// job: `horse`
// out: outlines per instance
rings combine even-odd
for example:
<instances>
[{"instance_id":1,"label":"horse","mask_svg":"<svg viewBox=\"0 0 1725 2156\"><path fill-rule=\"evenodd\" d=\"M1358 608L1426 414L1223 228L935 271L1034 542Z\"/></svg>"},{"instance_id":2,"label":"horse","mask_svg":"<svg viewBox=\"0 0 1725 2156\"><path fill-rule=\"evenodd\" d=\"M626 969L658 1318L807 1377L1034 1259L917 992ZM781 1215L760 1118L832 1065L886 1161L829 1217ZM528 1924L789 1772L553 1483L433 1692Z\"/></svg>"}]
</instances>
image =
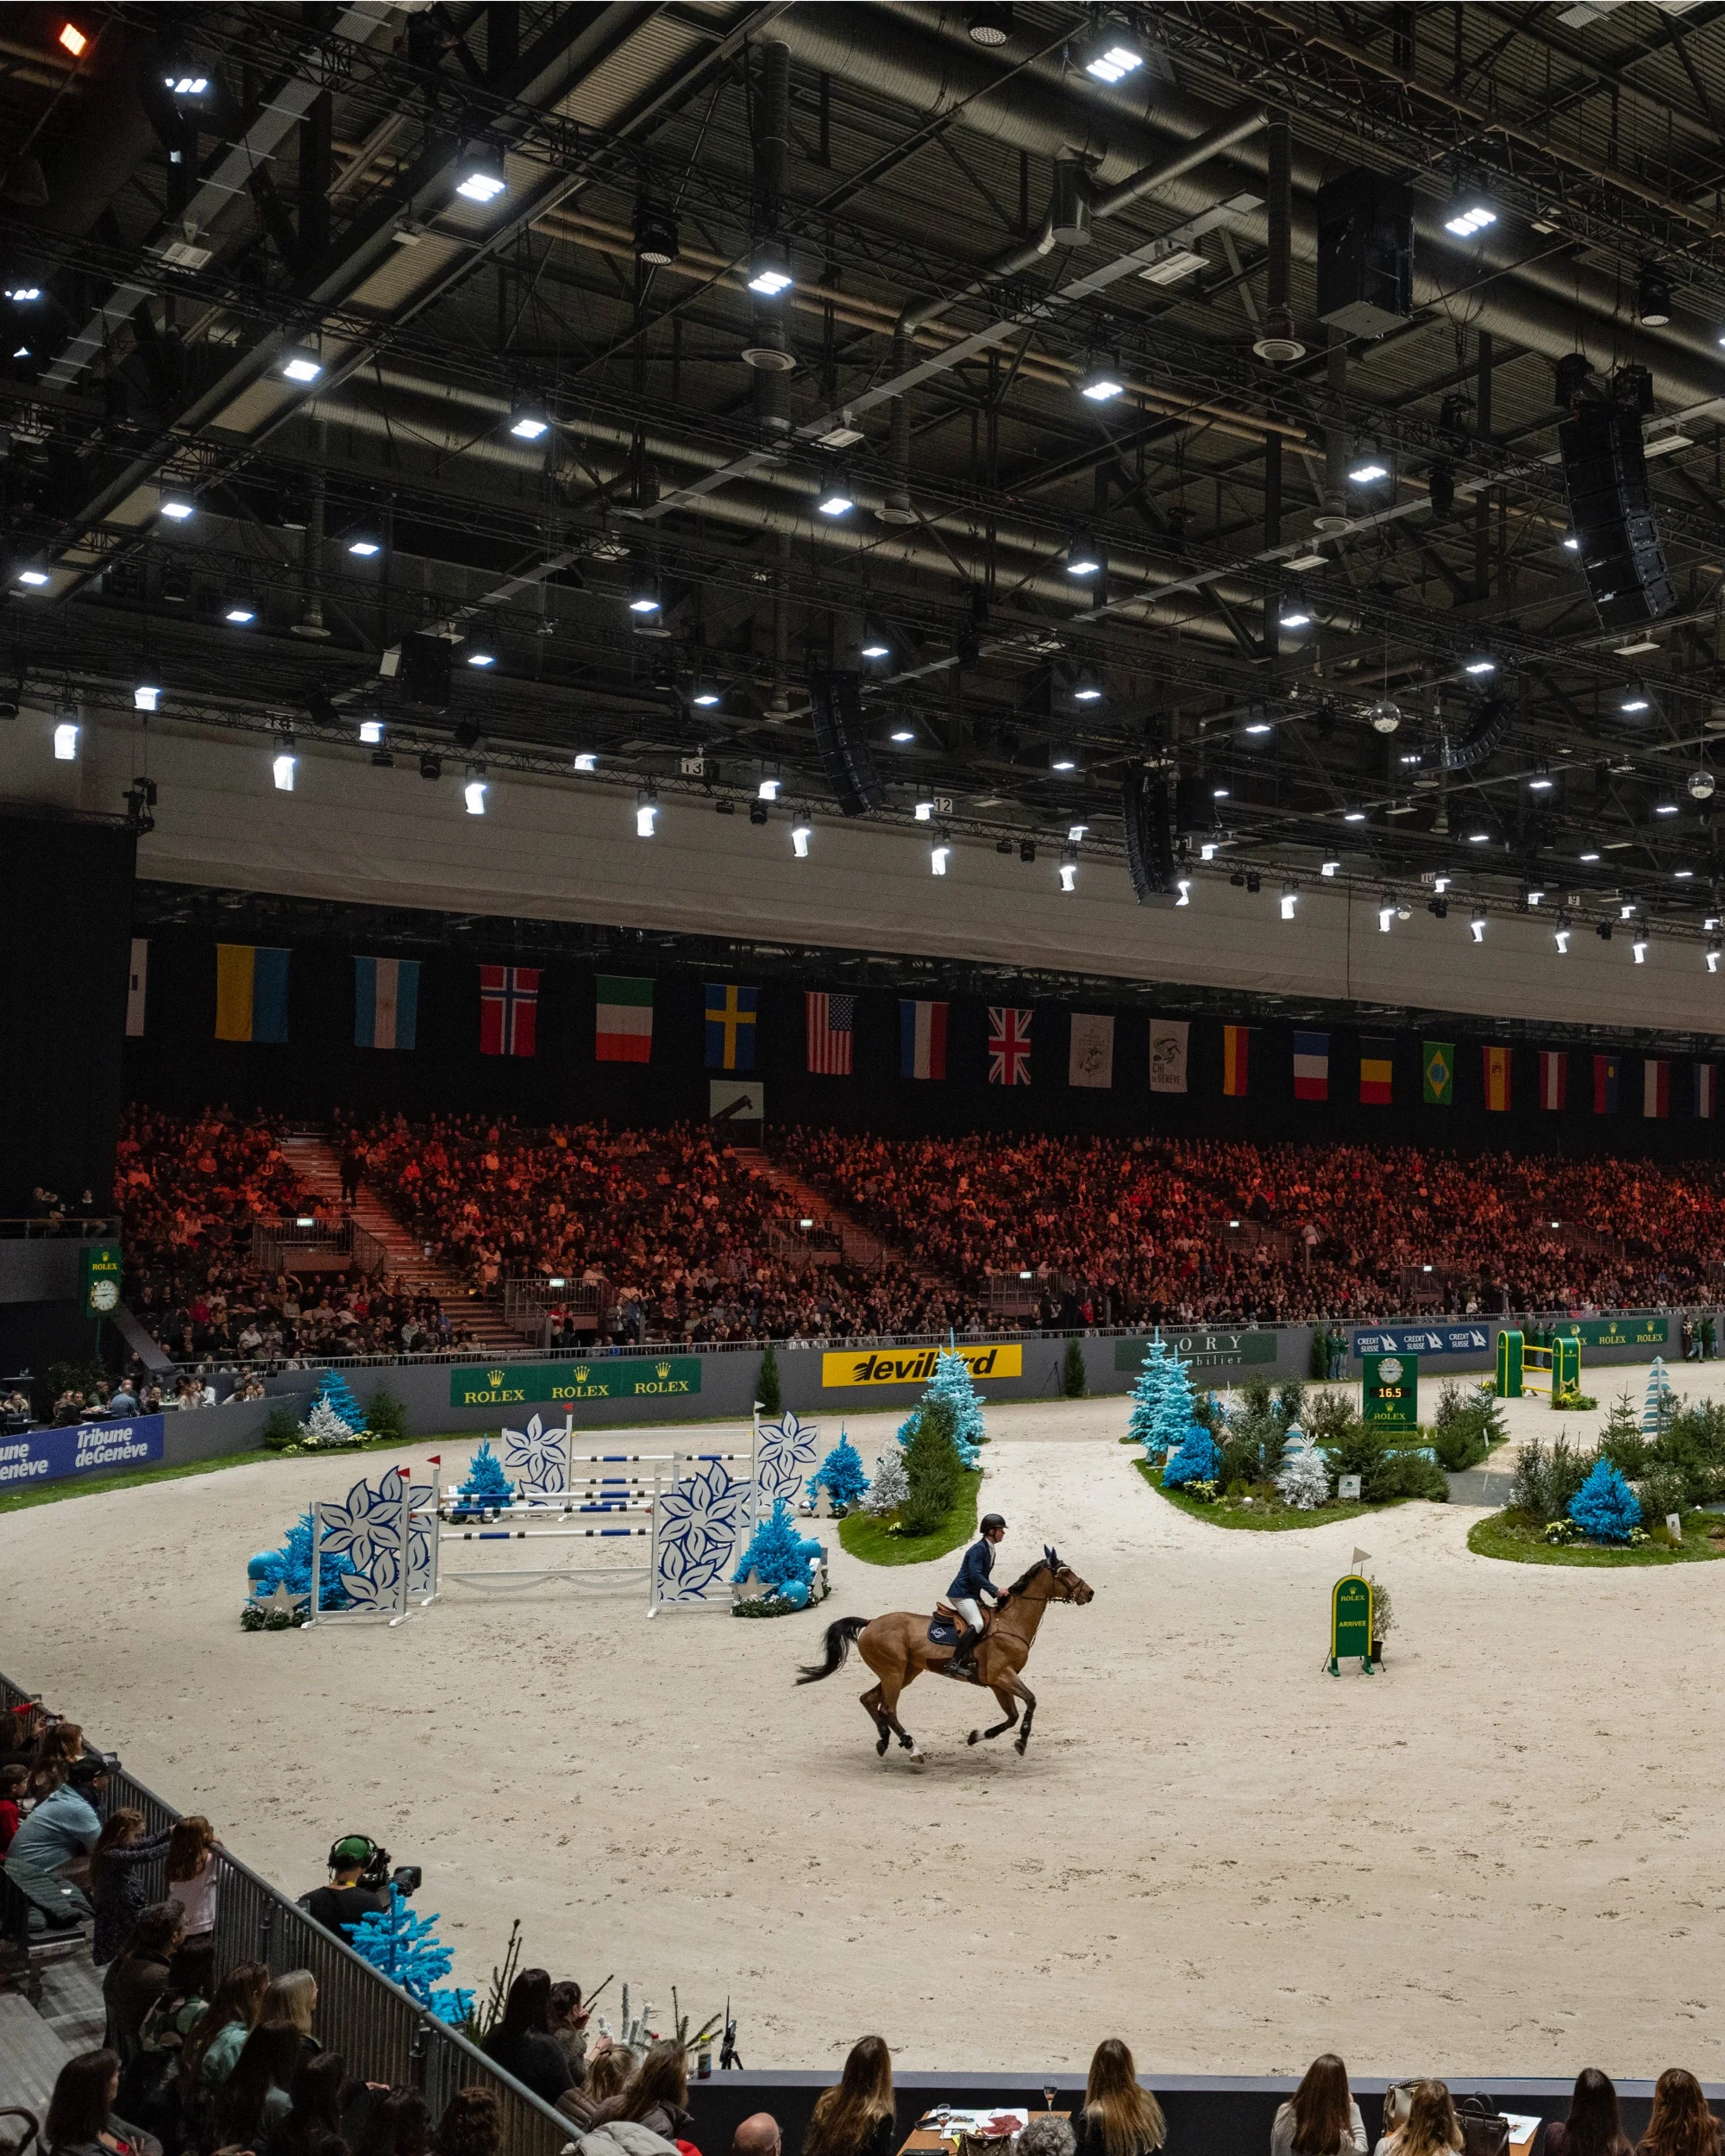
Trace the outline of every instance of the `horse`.
<instances>
[{"instance_id":1,"label":"horse","mask_svg":"<svg viewBox=\"0 0 1725 2156\"><path fill-rule=\"evenodd\" d=\"M1020 1677L1049 1601L1088 1604L1095 1591L1046 1546L1043 1557L1013 1583L1001 1598L973 1658L976 1674L968 1681L986 1684L994 1693L1006 1719L993 1727L969 1731L968 1744L994 1738L1018 1726L1019 1701L1026 1711L1014 1748L1023 1757L1031 1735L1037 1701ZM860 1697L878 1733L877 1756L884 1757L893 1734L916 1763L925 1757L896 1714L897 1702L904 1688L924 1670L945 1671L957 1648L937 1647L928 1638L931 1620L925 1615L900 1611L870 1620L850 1616L826 1626L825 1662L806 1666L795 1682L806 1684L828 1677L845 1663L853 1641L879 1682Z\"/></svg>"}]
</instances>

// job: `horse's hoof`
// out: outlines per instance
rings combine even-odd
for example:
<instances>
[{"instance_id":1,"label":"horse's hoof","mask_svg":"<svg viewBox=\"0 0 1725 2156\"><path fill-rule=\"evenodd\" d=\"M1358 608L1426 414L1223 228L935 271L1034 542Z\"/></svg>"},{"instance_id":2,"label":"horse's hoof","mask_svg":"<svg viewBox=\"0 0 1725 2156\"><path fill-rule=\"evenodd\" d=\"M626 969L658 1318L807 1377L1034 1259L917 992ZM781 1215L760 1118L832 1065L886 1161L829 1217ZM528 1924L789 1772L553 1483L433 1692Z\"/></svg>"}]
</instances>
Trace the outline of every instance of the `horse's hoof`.
<instances>
[{"instance_id":1,"label":"horse's hoof","mask_svg":"<svg viewBox=\"0 0 1725 2156\"><path fill-rule=\"evenodd\" d=\"M925 1756L919 1750L913 1747L910 1750L909 1756L910 1763L919 1765L926 1763Z\"/></svg>"},{"instance_id":2,"label":"horse's hoof","mask_svg":"<svg viewBox=\"0 0 1725 2156\"><path fill-rule=\"evenodd\" d=\"M982 1732L974 1728L968 1736L967 1742L969 1745L975 1745L980 1741Z\"/></svg>"},{"instance_id":3,"label":"horse's hoof","mask_svg":"<svg viewBox=\"0 0 1725 2156\"><path fill-rule=\"evenodd\" d=\"M1026 1753L1028 1739L1026 1735L1016 1740L1014 1748L1021 1758Z\"/></svg>"},{"instance_id":4,"label":"horse's hoof","mask_svg":"<svg viewBox=\"0 0 1725 2156\"><path fill-rule=\"evenodd\" d=\"M877 1743L876 1747L877 1757L884 1758L888 1748L888 1739L883 1735Z\"/></svg>"}]
</instances>

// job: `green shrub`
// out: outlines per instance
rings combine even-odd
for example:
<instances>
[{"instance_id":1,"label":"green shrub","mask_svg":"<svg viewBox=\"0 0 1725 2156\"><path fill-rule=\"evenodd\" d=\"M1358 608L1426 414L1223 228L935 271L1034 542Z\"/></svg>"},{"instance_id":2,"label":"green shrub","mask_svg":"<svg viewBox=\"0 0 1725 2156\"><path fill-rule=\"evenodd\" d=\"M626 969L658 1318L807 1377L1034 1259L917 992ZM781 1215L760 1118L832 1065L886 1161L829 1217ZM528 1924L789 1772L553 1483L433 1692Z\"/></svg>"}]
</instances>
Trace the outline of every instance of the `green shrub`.
<instances>
[{"instance_id":1,"label":"green shrub","mask_svg":"<svg viewBox=\"0 0 1725 2156\"><path fill-rule=\"evenodd\" d=\"M1288 1426L1299 1422L1303 1428L1303 1407L1307 1388L1305 1381L1298 1378L1288 1378L1276 1388L1274 1401L1274 1411L1281 1423L1284 1432Z\"/></svg>"},{"instance_id":2,"label":"green shrub","mask_svg":"<svg viewBox=\"0 0 1725 2156\"><path fill-rule=\"evenodd\" d=\"M408 1442L407 1412L405 1404L385 1387L380 1386L371 1397L366 1407L365 1432L371 1438L397 1443Z\"/></svg>"},{"instance_id":3,"label":"green shrub","mask_svg":"<svg viewBox=\"0 0 1725 2156\"><path fill-rule=\"evenodd\" d=\"M1674 1413L1648 1450L1650 1462L1681 1468L1684 1480L1690 1505L1714 1502L1725 1495L1725 1408L1709 1401L1683 1407Z\"/></svg>"},{"instance_id":4,"label":"green shrub","mask_svg":"<svg viewBox=\"0 0 1725 2156\"><path fill-rule=\"evenodd\" d=\"M1327 1417L1325 1434L1314 1433L1335 1475L1359 1475L1363 1502L1380 1503L1402 1498L1427 1498L1439 1502L1447 1500L1448 1486L1443 1470L1415 1451L1396 1449L1384 1432L1364 1423L1347 1401L1347 1420L1333 1415Z\"/></svg>"},{"instance_id":5,"label":"green shrub","mask_svg":"<svg viewBox=\"0 0 1725 2156\"><path fill-rule=\"evenodd\" d=\"M905 1535L932 1533L942 1526L957 1495L963 1470L954 1438L955 1419L951 1405L944 1400L925 1400L916 1411L904 1447L907 1495L900 1509L899 1524Z\"/></svg>"},{"instance_id":6,"label":"green shrub","mask_svg":"<svg viewBox=\"0 0 1725 2156\"><path fill-rule=\"evenodd\" d=\"M1683 1466L1675 1461L1655 1461L1640 1481L1639 1491L1644 1518L1649 1524L1662 1523L1667 1514L1688 1510L1691 1502L1689 1479Z\"/></svg>"},{"instance_id":7,"label":"green shrub","mask_svg":"<svg viewBox=\"0 0 1725 2156\"><path fill-rule=\"evenodd\" d=\"M265 1422L261 1441L267 1449L281 1451L298 1446L301 1440L298 1413L292 1400L279 1399L273 1405Z\"/></svg>"},{"instance_id":8,"label":"green shrub","mask_svg":"<svg viewBox=\"0 0 1725 2156\"><path fill-rule=\"evenodd\" d=\"M1582 1451L1560 1433L1548 1445L1536 1438L1522 1443L1512 1488L1511 1507L1542 1523L1566 1518L1571 1502L1585 1481L1599 1455L1597 1451Z\"/></svg>"},{"instance_id":9,"label":"green shrub","mask_svg":"<svg viewBox=\"0 0 1725 2156\"><path fill-rule=\"evenodd\" d=\"M1474 1386L1465 1388L1453 1377L1444 1381L1430 1435L1440 1467L1452 1474L1478 1464L1508 1432L1501 1406Z\"/></svg>"},{"instance_id":10,"label":"green shrub","mask_svg":"<svg viewBox=\"0 0 1725 2156\"><path fill-rule=\"evenodd\" d=\"M762 1412L770 1420L775 1420L781 1416L783 1410L781 1380L774 1347L770 1340L760 1363L756 1383L756 1395Z\"/></svg>"},{"instance_id":11,"label":"green shrub","mask_svg":"<svg viewBox=\"0 0 1725 2156\"><path fill-rule=\"evenodd\" d=\"M1079 1399L1088 1396L1088 1376L1081 1339L1074 1336L1068 1338L1062 1369L1062 1389L1066 1398Z\"/></svg>"}]
</instances>

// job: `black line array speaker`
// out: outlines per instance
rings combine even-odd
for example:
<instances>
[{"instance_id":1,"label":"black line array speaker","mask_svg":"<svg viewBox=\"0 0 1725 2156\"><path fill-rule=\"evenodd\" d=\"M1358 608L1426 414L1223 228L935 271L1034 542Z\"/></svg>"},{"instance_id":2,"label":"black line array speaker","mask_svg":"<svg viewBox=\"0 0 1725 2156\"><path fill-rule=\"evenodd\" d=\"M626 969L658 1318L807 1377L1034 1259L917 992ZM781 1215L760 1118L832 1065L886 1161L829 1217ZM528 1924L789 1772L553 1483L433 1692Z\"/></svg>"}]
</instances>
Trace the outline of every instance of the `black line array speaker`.
<instances>
[{"instance_id":1,"label":"black line array speaker","mask_svg":"<svg viewBox=\"0 0 1725 2156\"><path fill-rule=\"evenodd\" d=\"M1355 335L1378 336L1413 317L1414 223L1412 191L1403 182L1365 170L1353 170L1320 186L1316 203L1318 229L1317 310L1320 321Z\"/></svg>"},{"instance_id":2,"label":"black line array speaker","mask_svg":"<svg viewBox=\"0 0 1725 2156\"><path fill-rule=\"evenodd\" d=\"M454 647L447 637L417 631L402 639L398 672L404 701L410 705L431 711L445 711L449 705L453 652Z\"/></svg>"},{"instance_id":3,"label":"black line array speaker","mask_svg":"<svg viewBox=\"0 0 1725 2156\"><path fill-rule=\"evenodd\" d=\"M1568 491L1572 530L1580 542L1581 561L1602 628L1615 629L1659 619L1676 605L1647 483L1640 417L1636 409L1591 402L1579 404L1559 427L1559 444Z\"/></svg>"},{"instance_id":4,"label":"black line array speaker","mask_svg":"<svg viewBox=\"0 0 1725 2156\"><path fill-rule=\"evenodd\" d=\"M1122 809L1128 870L1137 899L1139 904L1171 893L1175 886L1174 856L1168 784L1164 777L1142 770L1131 773L1123 782Z\"/></svg>"},{"instance_id":5,"label":"black line array speaker","mask_svg":"<svg viewBox=\"0 0 1725 2156\"><path fill-rule=\"evenodd\" d=\"M882 805L884 792L866 736L858 674L853 671L820 672L812 676L811 693L815 740L825 773L844 817L861 816Z\"/></svg>"}]
</instances>

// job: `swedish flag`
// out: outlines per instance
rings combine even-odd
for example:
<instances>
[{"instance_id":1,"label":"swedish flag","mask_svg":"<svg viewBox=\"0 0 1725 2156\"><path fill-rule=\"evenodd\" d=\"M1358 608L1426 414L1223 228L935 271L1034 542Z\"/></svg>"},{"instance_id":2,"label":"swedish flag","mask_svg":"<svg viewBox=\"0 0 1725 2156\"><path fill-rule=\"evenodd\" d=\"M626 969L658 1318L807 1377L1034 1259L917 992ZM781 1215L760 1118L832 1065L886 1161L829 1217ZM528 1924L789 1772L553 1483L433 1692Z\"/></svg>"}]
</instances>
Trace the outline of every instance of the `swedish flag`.
<instances>
[{"instance_id":1,"label":"swedish flag","mask_svg":"<svg viewBox=\"0 0 1725 2156\"><path fill-rule=\"evenodd\" d=\"M755 1051L757 1018L758 988L734 984L706 983L706 1064L708 1069L729 1071L751 1071L756 1068Z\"/></svg>"}]
</instances>

